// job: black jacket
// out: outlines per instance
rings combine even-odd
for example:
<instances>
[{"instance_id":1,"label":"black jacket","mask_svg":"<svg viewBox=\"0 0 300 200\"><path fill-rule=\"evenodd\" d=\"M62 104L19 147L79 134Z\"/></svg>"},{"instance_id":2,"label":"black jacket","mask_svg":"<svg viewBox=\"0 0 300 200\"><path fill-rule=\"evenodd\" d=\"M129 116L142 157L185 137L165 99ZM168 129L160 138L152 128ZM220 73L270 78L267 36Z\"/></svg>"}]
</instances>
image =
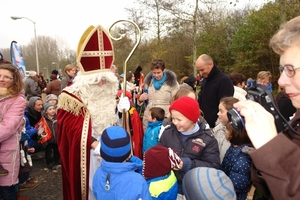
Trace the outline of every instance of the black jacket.
<instances>
[{"instance_id":1,"label":"black jacket","mask_svg":"<svg viewBox=\"0 0 300 200\"><path fill-rule=\"evenodd\" d=\"M232 82L228 76L221 71L214 65L212 69L207 78L204 78L202 82L201 90L198 95L198 102L201 109L203 111L205 120L207 121L211 128L213 128L217 119L218 107L221 98L224 97L233 96L234 92L234 88Z\"/></svg>"},{"instance_id":2,"label":"black jacket","mask_svg":"<svg viewBox=\"0 0 300 200\"><path fill-rule=\"evenodd\" d=\"M191 169L197 167L210 167L214 168L219 169L221 168L220 161L218 144L212 133L210 129L206 129L205 123L201 122L198 122L199 126L199 131L189 136L183 145L181 136L182 134L178 131L173 123L165 129L162 135L158 144L167 147L171 148L178 153L181 158L188 157L192 160L192 164ZM179 183L182 181L185 172L181 170L177 171L174 171L176 176Z\"/></svg>"}]
</instances>

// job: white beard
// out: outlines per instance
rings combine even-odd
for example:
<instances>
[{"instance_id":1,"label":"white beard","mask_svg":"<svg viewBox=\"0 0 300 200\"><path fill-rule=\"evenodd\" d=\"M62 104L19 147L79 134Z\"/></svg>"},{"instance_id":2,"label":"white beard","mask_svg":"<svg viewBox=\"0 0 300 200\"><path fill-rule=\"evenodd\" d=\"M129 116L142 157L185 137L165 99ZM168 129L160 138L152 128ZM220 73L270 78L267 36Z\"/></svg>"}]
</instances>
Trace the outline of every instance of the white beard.
<instances>
[{"instance_id":1,"label":"white beard","mask_svg":"<svg viewBox=\"0 0 300 200\"><path fill-rule=\"evenodd\" d=\"M102 73L83 75L79 74L74 78L74 83L71 87L74 89L73 91L78 93L81 99L86 106L91 116L92 127L94 130L92 136L96 138L101 135L104 129L110 126L115 124L117 122L117 118L115 113L116 105L116 97L118 86L118 81L116 76L111 72L100 72ZM98 84L102 80L106 80L106 84L99 86Z\"/></svg>"}]
</instances>

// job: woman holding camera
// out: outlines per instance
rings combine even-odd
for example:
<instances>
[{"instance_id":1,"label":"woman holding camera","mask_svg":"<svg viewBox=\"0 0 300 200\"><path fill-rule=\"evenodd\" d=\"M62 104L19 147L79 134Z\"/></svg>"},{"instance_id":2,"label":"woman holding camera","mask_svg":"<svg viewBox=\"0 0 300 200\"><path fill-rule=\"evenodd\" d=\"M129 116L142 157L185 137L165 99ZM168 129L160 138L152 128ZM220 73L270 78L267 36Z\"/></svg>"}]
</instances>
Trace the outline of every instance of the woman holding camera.
<instances>
[{"instance_id":1,"label":"woman holding camera","mask_svg":"<svg viewBox=\"0 0 300 200\"><path fill-rule=\"evenodd\" d=\"M255 167L252 168L252 179L255 185L261 192L264 197L268 199L300 199L300 183L299 179L300 169L300 127L300 71L300 15L284 24L276 34L271 38L270 45L276 53L280 55L280 65L279 69L281 73L278 84L285 89L287 95L291 100L293 105L297 110L295 115L291 123L291 128L287 129L281 133L277 133L274 121L274 117L259 104L252 101L240 101L233 106L245 117L245 126L250 139L255 148L250 154Z\"/></svg>"}]
</instances>

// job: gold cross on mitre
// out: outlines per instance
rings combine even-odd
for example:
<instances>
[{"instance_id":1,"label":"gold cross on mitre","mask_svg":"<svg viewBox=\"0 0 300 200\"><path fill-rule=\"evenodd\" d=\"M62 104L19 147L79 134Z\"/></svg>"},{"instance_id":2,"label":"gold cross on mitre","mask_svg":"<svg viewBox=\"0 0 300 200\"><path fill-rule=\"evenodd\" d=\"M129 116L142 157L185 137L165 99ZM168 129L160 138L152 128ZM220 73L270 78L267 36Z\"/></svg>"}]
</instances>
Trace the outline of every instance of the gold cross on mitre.
<instances>
[{"instance_id":1,"label":"gold cross on mitre","mask_svg":"<svg viewBox=\"0 0 300 200\"><path fill-rule=\"evenodd\" d=\"M93 26L88 27L81 37L78 45L77 52L76 57L77 55L77 62L81 72L84 74L96 73L100 71L108 71L113 63L114 59L114 54L112 42L110 38L108 33L106 32L104 28L99 25L95 27Z\"/></svg>"}]
</instances>

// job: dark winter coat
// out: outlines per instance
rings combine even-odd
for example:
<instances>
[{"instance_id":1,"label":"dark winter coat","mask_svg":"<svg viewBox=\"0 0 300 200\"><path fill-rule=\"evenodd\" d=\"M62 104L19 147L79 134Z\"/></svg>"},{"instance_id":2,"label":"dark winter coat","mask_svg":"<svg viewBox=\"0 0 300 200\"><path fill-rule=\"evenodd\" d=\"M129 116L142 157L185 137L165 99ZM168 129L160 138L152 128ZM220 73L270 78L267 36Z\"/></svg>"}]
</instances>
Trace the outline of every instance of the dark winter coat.
<instances>
[{"instance_id":1,"label":"dark winter coat","mask_svg":"<svg viewBox=\"0 0 300 200\"><path fill-rule=\"evenodd\" d=\"M245 152L244 153L243 148L246 146L252 147L252 145L250 145L244 144L237 147L235 147L232 145L230 146L225 155L222 164L222 169L231 180L234 186L236 194L237 194L237 200L245 200L247 196L247 194L250 189L252 181L251 180L251 174L250 170L251 164L251 159L249 155Z\"/></svg>"},{"instance_id":2,"label":"dark winter coat","mask_svg":"<svg viewBox=\"0 0 300 200\"><path fill-rule=\"evenodd\" d=\"M204 78L202 82L201 89L201 90L198 95L198 102L200 107L204 114L204 117L212 129L215 125L215 123L218 117L217 115L218 111L218 106L221 98L224 97L228 96L233 96L234 92L234 88L231 79L214 65L212 69L207 78Z\"/></svg>"},{"instance_id":3,"label":"dark winter coat","mask_svg":"<svg viewBox=\"0 0 300 200\"><path fill-rule=\"evenodd\" d=\"M42 117L44 117L46 121L48 126L50 129L52 134L51 138L47 141L47 144L52 143L56 144L57 142L56 136L57 130L57 125L56 114L53 119L48 118L46 114Z\"/></svg>"},{"instance_id":4,"label":"dark winter coat","mask_svg":"<svg viewBox=\"0 0 300 200\"><path fill-rule=\"evenodd\" d=\"M35 97L37 96L30 98L30 100L29 100L27 108L26 107L27 112L25 113L29 120L31 126L36 126L34 125L38 123L42 116L41 113L34 110L34 106L36 101L39 100L43 100L39 97Z\"/></svg>"},{"instance_id":5,"label":"dark winter coat","mask_svg":"<svg viewBox=\"0 0 300 200\"><path fill-rule=\"evenodd\" d=\"M205 123L198 122L199 126L199 131L189 136L186 140L184 144L183 144L181 136L183 134L178 131L173 123L170 126L166 127L162 135L158 144L163 146L172 148L174 150L179 154L181 158L187 157L191 159L192 163L190 169L197 167L210 167L214 168L219 169L221 168L220 164L219 151L218 144L211 131L205 127ZM178 181L180 185L186 171L180 170L178 171L174 171Z\"/></svg>"}]
</instances>

